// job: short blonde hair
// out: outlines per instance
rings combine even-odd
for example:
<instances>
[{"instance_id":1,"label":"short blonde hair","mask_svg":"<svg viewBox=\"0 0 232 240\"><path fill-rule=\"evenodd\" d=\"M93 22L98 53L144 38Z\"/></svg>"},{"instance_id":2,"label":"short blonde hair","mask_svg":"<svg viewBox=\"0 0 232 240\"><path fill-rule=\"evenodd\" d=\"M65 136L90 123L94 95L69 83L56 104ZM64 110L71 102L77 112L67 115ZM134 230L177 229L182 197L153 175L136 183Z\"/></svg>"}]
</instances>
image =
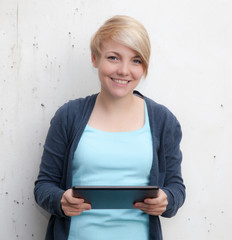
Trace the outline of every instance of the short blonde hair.
<instances>
[{"instance_id":1,"label":"short blonde hair","mask_svg":"<svg viewBox=\"0 0 232 240\"><path fill-rule=\"evenodd\" d=\"M104 40L111 39L130 48L136 52L139 56L141 58L145 77L147 76L150 56L150 52L151 50L149 37L147 32L143 25L139 22L133 18L126 16L121 15L117 15L107 20L98 30L92 37L90 45L91 51L94 57L97 58L101 56L101 47Z\"/></svg>"}]
</instances>

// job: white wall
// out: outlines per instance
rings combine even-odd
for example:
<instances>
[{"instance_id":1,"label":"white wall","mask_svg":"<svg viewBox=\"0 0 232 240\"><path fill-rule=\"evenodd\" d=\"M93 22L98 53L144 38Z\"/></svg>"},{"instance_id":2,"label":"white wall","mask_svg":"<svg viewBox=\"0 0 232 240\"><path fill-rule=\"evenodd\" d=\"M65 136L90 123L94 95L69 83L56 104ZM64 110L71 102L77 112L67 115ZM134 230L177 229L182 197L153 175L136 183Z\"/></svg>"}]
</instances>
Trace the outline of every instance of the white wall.
<instances>
[{"instance_id":1,"label":"white wall","mask_svg":"<svg viewBox=\"0 0 232 240\"><path fill-rule=\"evenodd\" d=\"M45 230L49 215L35 205L33 194L33 187L38 171L43 145L50 119L58 107L68 100L96 92L99 87L96 72L92 67L90 61L89 40L94 31L108 18L116 14L125 14L136 18L144 24L149 32L152 44L152 57L148 78L139 86L142 93L165 105L171 109L182 123L183 135L182 149L184 154L183 174L187 188L187 197L185 205L173 219L162 219L164 240L208 240L231 239L232 231L232 207L231 203L232 193L230 183L232 161L232 151L231 142L232 128L231 124L232 116L232 2L228 0L148 0L144 1L134 0L75 0L0 0L0 164L0 227L1 239L40 240L44 239Z\"/></svg>"}]
</instances>

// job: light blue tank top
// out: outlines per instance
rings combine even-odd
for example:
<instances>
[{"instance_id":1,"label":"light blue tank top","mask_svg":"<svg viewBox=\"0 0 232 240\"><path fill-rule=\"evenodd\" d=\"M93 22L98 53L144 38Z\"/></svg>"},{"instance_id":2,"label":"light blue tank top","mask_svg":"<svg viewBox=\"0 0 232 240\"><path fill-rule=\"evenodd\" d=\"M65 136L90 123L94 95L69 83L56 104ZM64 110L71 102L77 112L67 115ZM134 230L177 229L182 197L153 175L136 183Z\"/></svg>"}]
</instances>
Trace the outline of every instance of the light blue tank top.
<instances>
[{"instance_id":1,"label":"light blue tank top","mask_svg":"<svg viewBox=\"0 0 232 240\"><path fill-rule=\"evenodd\" d=\"M125 132L107 132L95 129L87 125L81 138L77 148L74 154L73 165L73 175L72 184L84 186L89 185L94 186L143 186L148 185L153 156L152 145L152 140L147 110L145 103L145 125L140 129L135 131ZM126 240L130 239L137 240L149 240L149 216L141 211L136 209L125 209L109 210L93 209L89 211L84 211L81 215L77 216L71 217L71 223L69 236L68 240Z\"/></svg>"}]
</instances>

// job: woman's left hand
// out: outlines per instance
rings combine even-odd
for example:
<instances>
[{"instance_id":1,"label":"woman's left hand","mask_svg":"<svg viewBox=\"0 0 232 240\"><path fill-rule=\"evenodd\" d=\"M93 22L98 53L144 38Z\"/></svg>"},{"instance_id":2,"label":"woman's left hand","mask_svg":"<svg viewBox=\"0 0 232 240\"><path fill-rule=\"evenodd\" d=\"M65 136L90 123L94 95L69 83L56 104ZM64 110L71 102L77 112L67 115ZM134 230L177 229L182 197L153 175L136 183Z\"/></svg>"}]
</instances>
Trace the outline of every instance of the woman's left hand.
<instances>
[{"instance_id":1,"label":"woman's left hand","mask_svg":"<svg viewBox=\"0 0 232 240\"><path fill-rule=\"evenodd\" d=\"M157 198L148 198L143 201L145 202L138 202L134 204L134 208L140 209L142 211L150 215L154 215L159 216L166 211L167 204L168 206L167 196L163 190L159 189L158 195Z\"/></svg>"}]
</instances>

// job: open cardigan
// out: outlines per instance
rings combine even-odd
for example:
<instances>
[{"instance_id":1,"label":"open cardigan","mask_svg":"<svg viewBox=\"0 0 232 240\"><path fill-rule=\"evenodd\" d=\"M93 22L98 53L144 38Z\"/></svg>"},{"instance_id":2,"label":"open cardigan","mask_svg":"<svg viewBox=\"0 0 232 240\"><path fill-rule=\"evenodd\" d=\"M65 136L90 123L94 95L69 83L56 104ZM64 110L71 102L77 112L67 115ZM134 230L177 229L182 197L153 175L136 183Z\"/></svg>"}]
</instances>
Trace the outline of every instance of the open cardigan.
<instances>
[{"instance_id":1,"label":"open cardigan","mask_svg":"<svg viewBox=\"0 0 232 240\"><path fill-rule=\"evenodd\" d=\"M70 226L71 218L64 215L61 209L60 202L64 191L72 187L72 162L74 153L91 114L96 100L97 94L70 101L57 110L56 114L52 119L45 143L38 179L35 183L34 191L36 202L43 208L51 214L46 235L46 240L67 240ZM153 161L150 173L150 185L158 185L167 194L168 204L166 211L161 215L164 217L171 217L175 215L184 202L185 198L185 188L182 177L181 168L182 155L180 149L180 143L182 135L180 125L175 116L165 107L142 95L138 92L133 92L145 100L147 105L151 130L153 145ZM162 240L162 234L160 222L158 216L149 216L149 240Z\"/></svg>"}]
</instances>

